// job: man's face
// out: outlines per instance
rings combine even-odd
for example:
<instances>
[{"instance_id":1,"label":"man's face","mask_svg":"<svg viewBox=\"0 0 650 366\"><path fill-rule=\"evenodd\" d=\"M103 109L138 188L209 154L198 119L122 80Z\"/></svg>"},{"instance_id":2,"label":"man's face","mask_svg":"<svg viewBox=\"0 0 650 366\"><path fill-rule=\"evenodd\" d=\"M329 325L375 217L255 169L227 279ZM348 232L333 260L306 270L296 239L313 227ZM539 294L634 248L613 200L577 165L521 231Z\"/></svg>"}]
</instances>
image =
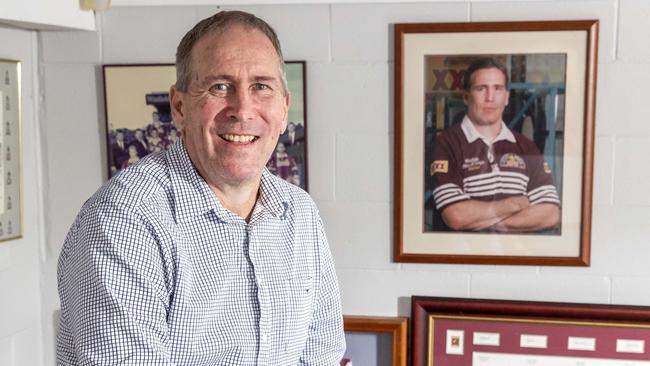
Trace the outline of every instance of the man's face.
<instances>
[{"instance_id":1,"label":"man's face","mask_svg":"<svg viewBox=\"0 0 650 366\"><path fill-rule=\"evenodd\" d=\"M466 92L464 97L468 110L468 116L473 123L480 126L492 125L501 121L504 110L508 103L509 92L506 87L506 79L504 74L497 68L488 68L475 71L470 80L470 90Z\"/></svg>"},{"instance_id":2,"label":"man's face","mask_svg":"<svg viewBox=\"0 0 650 366\"><path fill-rule=\"evenodd\" d=\"M239 185L258 181L262 171L275 147L279 137L286 127L290 97L284 94L281 79L279 58L269 39L259 31L238 25L234 25L223 32L205 36L195 44L192 50L192 78L187 92L179 92L172 87L172 109L175 122L181 129L191 159L198 171L210 185Z\"/></svg>"}]
</instances>

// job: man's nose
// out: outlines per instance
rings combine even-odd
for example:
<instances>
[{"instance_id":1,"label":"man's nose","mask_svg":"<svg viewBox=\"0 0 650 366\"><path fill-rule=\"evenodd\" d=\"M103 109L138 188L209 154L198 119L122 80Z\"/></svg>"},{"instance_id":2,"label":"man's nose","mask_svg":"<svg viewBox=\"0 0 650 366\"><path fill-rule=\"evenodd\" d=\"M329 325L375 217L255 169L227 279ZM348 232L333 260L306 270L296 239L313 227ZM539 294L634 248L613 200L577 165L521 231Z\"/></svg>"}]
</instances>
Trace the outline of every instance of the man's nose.
<instances>
[{"instance_id":1,"label":"man's nose","mask_svg":"<svg viewBox=\"0 0 650 366\"><path fill-rule=\"evenodd\" d=\"M489 101L493 101L495 97L495 93L496 93L495 89L491 88L487 88L486 93L486 100Z\"/></svg>"},{"instance_id":2,"label":"man's nose","mask_svg":"<svg viewBox=\"0 0 650 366\"><path fill-rule=\"evenodd\" d=\"M233 120L240 121L245 121L253 119L255 113L254 102L253 96L251 95L249 90L243 89L245 90L239 90L231 95L230 107L228 117Z\"/></svg>"}]
</instances>

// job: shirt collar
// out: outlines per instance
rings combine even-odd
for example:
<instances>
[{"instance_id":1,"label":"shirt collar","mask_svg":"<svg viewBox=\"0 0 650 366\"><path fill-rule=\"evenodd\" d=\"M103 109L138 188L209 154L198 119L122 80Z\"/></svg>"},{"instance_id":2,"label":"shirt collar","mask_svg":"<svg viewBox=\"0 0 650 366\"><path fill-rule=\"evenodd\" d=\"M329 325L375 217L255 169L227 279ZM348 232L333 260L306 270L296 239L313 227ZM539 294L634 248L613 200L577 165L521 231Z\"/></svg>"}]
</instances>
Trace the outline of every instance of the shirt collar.
<instances>
[{"instance_id":1,"label":"shirt collar","mask_svg":"<svg viewBox=\"0 0 650 366\"><path fill-rule=\"evenodd\" d=\"M506 125L503 121L500 121L501 125L501 129L498 135L491 142L489 141L477 131L472 122L466 114L461 124L461 128L468 142L471 143L478 139L482 139L485 143L489 145L498 141L504 140L513 143L517 143L513 133Z\"/></svg>"},{"instance_id":2,"label":"shirt collar","mask_svg":"<svg viewBox=\"0 0 650 366\"><path fill-rule=\"evenodd\" d=\"M274 217L286 218L286 214L290 203L290 191L287 185L289 183L284 182L264 168L261 179L260 192L251 221L252 223L258 213L264 216L267 213Z\"/></svg>"},{"instance_id":3,"label":"shirt collar","mask_svg":"<svg viewBox=\"0 0 650 366\"><path fill-rule=\"evenodd\" d=\"M217 197L195 168L187 152L183 138L181 138L167 151L167 159L174 198L174 204L177 222L185 222L196 216L201 215L209 211L214 211L218 218L224 222L241 221L241 217L224 208ZM262 174L260 189L260 193L253 211L263 215L267 213L277 217L284 216L288 207L289 191L280 181L265 168Z\"/></svg>"}]
</instances>

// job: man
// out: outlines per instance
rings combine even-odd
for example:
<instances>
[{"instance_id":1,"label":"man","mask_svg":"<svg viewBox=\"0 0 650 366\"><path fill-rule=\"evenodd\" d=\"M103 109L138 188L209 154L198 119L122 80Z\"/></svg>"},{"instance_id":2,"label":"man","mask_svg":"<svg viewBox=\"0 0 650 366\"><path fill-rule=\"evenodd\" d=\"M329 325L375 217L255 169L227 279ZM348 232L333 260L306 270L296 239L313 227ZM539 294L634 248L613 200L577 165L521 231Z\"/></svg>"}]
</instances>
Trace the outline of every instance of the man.
<instances>
[{"instance_id":1,"label":"man","mask_svg":"<svg viewBox=\"0 0 650 366\"><path fill-rule=\"evenodd\" d=\"M288 92L279 42L271 26L250 14L233 11L219 13L198 23L182 40L177 51L177 83L169 90L173 117L183 137L168 151L152 154L115 177L86 202L67 236L59 262L59 288L62 310L57 347L58 363L65 365L89 364L98 365L338 365L345 347L337 281L324 230L315 205L304 191L271 175L264 167L286 125L290 97Z\"/></svg>"},{"instance_id":2,"label":"man","mask_svg":"<svg viewBox=\"0 0 650 366\"><path fill-rule=\"evenodd\" d=\"M124 161L128 160L129 155L128 152L128 147L125 140L124 132L117 130L115 137L115 141L111 148L113 165L111 168L112 171L117 171L121 169L123 165Z\"/></svg>"},{"instance_id":3,"label":"man","mask_svg":"<svg viewBox=\"0 0 650 366\"><path fill-rule=\"evenodd\" d=\"M534 143L519 134L508 129L501 117L509 99L507 71L502 65L490 58L482 58L472 63L464 75L464 100L467 107L467 113L462 122L449 128L437 137L433 162L429 168L434 181L433 197L444 222L452 230L485 230L503 232L533 232L558 227L560 223L559 199L552 179L551 170Z\"/></svg>"},{"instance_id":4,"label":"man","mask_svg":"<svg viewBox=\"0 0 650 366\"><path fill-rule=\"evenodd\" d=\"M138 156L141 158L145 156L149 153L148 150L148 143L145 138L143 129L136 129L134 135L134 139L131 144L136 148Z\"/></svg>"}]
</instances>

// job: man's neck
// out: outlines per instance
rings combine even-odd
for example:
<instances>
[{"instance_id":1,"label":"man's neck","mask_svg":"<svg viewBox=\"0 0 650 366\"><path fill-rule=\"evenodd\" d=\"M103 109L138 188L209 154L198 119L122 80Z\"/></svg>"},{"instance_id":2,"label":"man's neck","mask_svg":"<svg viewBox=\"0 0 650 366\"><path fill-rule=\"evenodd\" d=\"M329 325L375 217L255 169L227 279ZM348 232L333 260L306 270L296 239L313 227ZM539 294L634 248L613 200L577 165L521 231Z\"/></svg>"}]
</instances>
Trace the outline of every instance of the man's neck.
<instances>
[{"instance_id":1,"label":"man's neck","mask_svg":"<svg viewBox=\"0 0 650 366\"><path fill-rule=\"evenodd\" d=\"M260 187L260 182L258 179L257 183L241 184L236 185L222 184L218 187L212 184L208 184L219 200L223 207L243 218L247 223L249 221L257 200Z\"/></svg>"}]
</instances>

